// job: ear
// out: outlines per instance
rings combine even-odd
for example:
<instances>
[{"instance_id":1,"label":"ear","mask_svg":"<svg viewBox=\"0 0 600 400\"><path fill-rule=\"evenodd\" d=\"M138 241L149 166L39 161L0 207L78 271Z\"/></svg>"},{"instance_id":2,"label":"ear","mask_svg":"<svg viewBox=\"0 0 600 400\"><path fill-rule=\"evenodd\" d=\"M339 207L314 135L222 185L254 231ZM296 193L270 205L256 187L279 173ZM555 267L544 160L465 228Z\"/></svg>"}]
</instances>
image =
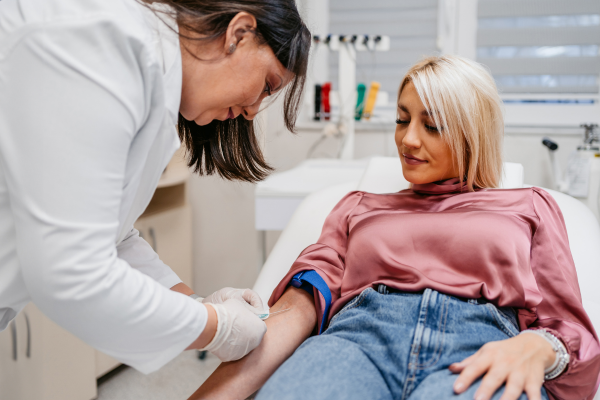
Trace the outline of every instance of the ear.
<instances>
[{"instance_id":1,"label":"ear","mask_svg":"<svg viewBox=\"0 0 600 400\"><path fill-rule=\"evenodd\" d=\"M242 45L244 41L254 37L254 32L257 27L257 22L254 16L246 12L239 12L230 22L227 29L225 37L224 49L227 52L232 43L238 46Z\"/></svg>"}]
</instances>

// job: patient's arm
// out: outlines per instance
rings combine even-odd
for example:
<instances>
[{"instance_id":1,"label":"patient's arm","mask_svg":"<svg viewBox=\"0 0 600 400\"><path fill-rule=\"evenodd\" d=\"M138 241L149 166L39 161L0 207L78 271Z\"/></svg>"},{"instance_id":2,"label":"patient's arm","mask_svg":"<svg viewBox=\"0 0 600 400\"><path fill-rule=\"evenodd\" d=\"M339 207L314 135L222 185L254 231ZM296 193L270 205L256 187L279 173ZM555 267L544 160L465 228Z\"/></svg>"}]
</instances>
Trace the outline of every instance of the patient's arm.
<instances>
[{"instance_id":1,"label":"patient's arm","mask_svg":"<svg viewBox=\"0 0 600 400\"><path fill-rule=\"evenodd\" d=\"M237 361L222 363L200 388L188 400L205 399L244 399L260 388L275 371L313 331L317 320L313 297L303 290L292 287L289 287L283 295L271 309L271 313L290 308L290 310L270 317L266 320L267 331L260 345L245 357Z\"/></svg>"}]
</instances>

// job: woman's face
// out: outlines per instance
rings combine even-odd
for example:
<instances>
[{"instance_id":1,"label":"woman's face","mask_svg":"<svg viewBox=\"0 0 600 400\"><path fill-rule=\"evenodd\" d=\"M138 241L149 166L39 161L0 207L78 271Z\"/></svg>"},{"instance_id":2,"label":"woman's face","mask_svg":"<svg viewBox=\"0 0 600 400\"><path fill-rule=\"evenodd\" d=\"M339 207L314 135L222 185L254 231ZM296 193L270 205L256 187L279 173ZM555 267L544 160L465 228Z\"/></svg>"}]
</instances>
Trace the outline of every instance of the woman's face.
<instances>
[{"instance_id":1,"label":"woman's face","mask_svg":"<svg viewBox=\"0 0 600 400\"><path fill-rule=\"evenodd\" d=\"M252 15L241 12L231 21L223 41L216 41L212 43L202 43L181 39L183 72L183 82L180 112L185 119L194 121L199 125L206 125L215 120L221 121L241 115L251 121L258 112L262 102L266 97L279 91L290 82L293 76L281 63L268 45L259 45L252 30L256 29L256 20ZM235 50L229 54L230 46L233 42L236 46Z\"/></svg>"},{"instance_id":2,"label":"woman's face","mask_svg":"<svg viewBox=\"0 0 600 400\"><path fill-rule=\"evenodd\" d=\"M425 108L412 82L409 82L404 88L400 96L398 104L398 117L395 138L402 165L403 173L406 180L415 184L423 184L458 177L458 169L455 157L449 146L438 131L434 121Z\"/></svg>"}]
</instances>

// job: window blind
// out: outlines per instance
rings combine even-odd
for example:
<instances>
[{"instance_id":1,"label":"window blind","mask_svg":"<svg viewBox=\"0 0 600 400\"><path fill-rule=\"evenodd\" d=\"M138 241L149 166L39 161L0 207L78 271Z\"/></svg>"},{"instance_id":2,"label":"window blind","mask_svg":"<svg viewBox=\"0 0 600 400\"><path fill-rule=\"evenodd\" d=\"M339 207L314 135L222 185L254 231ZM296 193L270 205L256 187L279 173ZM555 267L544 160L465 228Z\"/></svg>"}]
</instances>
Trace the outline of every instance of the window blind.
<instances>
[{"instance_id":1,"label":"window blind","mask_svg":"<svg viewBox=\"0 0 600 400\"><path fill-rule=\"evenodd\" d=\"M478 0L477 60L490 68L499 88L503 93L598 94L599 90L600 62L600 0Z\"/></svg>"}]
</instances>

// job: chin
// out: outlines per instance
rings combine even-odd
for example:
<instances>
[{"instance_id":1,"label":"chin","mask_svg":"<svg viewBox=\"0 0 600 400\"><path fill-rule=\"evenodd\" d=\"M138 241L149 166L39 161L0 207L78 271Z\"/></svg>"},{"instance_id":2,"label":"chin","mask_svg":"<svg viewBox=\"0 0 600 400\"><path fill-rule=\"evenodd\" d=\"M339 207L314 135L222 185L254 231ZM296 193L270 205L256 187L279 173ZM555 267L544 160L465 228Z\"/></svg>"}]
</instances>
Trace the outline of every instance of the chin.
<instances>
[{"instance_id":1,"label":"chin","mask_svg":"<svg viewBox=\"0 0 600 400\"><path fill-rule=\"evenodd\" d=\"M423 174L422 172L418 172L405 167L406 166L402 165L402 170L404 178L409 182L413 184L425 184L430 183L436 181L436 179L432 177L427 174Z\"/></svg>"},{"instance_id":2,"label":"chin","mask_svg":"<svg viewBox=\"0 0 600 400\"><path fill-rule=\"evenodd\" d=\"M194 119L194 121L196 124L200 126L204 126L209 124L215 119L211 118L208 118L204 116L199 116L198 118Z\"/></svg>"}]
</instances>

